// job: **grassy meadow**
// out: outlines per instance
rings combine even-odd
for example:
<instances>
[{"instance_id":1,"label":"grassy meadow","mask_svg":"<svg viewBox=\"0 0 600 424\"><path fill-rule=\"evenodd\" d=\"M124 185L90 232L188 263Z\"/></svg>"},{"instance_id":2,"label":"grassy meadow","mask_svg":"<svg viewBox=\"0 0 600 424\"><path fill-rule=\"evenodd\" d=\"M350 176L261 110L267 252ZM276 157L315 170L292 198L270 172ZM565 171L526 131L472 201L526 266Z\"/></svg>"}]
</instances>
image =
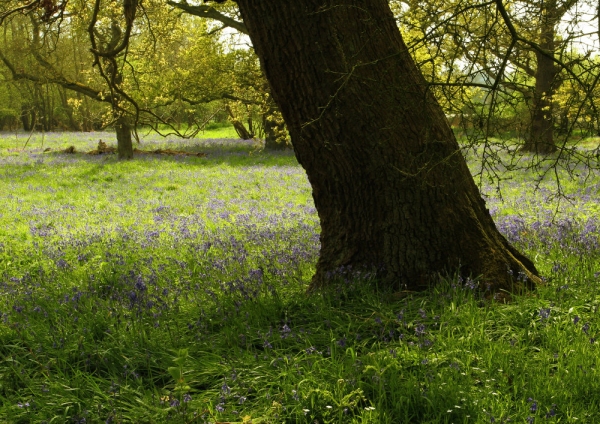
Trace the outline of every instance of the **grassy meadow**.
<instances>
[{"instance_id":1,"label":"grassy meadow","mask_svg":"<svg viewBox=\"0 0 600 424\"><path fill-rule=\"evenodd\" d=\"M114 146L112 133L0 134L0 422L27 423L600 423L600 233L600 179L581 164L561 181L566 198L557 203L555 183L549 174L534 191L534 171L505 172L500 199L493 185L481 187L500 230L535 261L547 284L504 305L488 299L485 286L477 281L445 277L427 292L402 295L386 293L369 275L340 269L335 290L307 296L305 292L319 253L319 224L306 175L290 151L271 153L261 151L252 143L223 138L227 128L194 140L177 140L142 134L141 150L164 148L207 154L199 156L138 155L133 161L118 162L115 155L88 155L100 139ZM81 154L59 153L71 145Z\"/></svg>"}]
</instances>

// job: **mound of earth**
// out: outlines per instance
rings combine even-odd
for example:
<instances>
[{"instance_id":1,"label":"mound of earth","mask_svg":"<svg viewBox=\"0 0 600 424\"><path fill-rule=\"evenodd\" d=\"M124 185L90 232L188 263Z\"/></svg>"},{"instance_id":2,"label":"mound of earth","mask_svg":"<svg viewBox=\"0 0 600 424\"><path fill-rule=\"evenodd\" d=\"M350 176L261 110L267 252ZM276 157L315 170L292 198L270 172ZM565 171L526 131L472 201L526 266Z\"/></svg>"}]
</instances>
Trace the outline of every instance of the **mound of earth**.
<instances>
[{"instance_id":1,"label":"mound of earth","mask_svg":"<svg viewBox=\"0 0 600 424\"><path fill-rule=\"evenodd\" d=\"M175 155L203 157L207 157L207 154L201 152L197 153L168 149L161 149L161 148L149 151L136 148L133 150L135 154L154 154L174 156ZM112 154L117 153L117 149L115 147L108 145L100 139L97 148L86 153L90 155ZM71 154L77 153L77 152L74 146L70 146L60 151L60 153ZM50 152L51 148L46 148L43 152Z\"/></svg>"},{"instance_id":2,"label":"mound of earth","mask_svg":"<svg viewBox=\"0 0 600 424\"><path fill-rule=\"evenodd\" d=\"M133 153L144 154L150 154L173 155L180 155L189 156L204 157L208 155L202 152L196 153L189 152L177 150L167 149L158 149L150 151L142 150L136 148Z\"/></svg>"},{"instance_id":3,"label":"mound of earth","mask_svg":"<svg viewBox=\"0 0 600 424\"><path fill-rule=\"evenodd\" d=\"M104 142L101 140L99 140L97 148L93 150L88 152L88 154L92 155L96 155L112 153L116 153L117 149L111 146L109 146Z\"/></svg>"}]
</instances>

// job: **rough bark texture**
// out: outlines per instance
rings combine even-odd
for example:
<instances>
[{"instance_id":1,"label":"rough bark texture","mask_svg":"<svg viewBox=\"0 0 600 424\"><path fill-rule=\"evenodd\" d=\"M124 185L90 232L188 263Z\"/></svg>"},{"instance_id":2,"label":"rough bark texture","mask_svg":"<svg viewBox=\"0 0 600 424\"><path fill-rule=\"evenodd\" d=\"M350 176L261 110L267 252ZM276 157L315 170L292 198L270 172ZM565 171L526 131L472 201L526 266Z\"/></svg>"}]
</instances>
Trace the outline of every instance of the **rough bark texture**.
<instances>
[{"instance_id":1,"label":"rough bark texture","mask_svg":"<svg viewBox=\"0 0 600 424\"><path fill-rule=\"evenodd\" d=\"M555 83L557 70L551 57L536 52L537 65L534 94L531 127L529 137L521 149L524 151L545 154L556 151L556 147L553 135L554 127L554 123L552 111L552 97L555 90ZM555 52L555 22L556 6L555 2L550 2L555 4L546 6L542 17L539 46L549 52Z\"/></svg>"},{"instance_id":2,"label":"rough bark texture","mask_svg":"<svg viewBox=\"0 0 600 424\"><path fill-rule=\"evenodd\" d=\"M322 287L330 281L328 273L343 267L378 269L381 280L392 286L418 289L428 285L437 273L459 271L464 275L480 276L494 289L518 289L519 284L510 276L522 272L528 277L526 285L539 281L533 263L515 250L497 230L463 159L456 140L441 109L407 51L386 0L291 0L269 1L237 0L238 5L277 102L288 126L296 156L308 174L321 224L321 253L310 289Z\"/></svg>"},{"instance_id":3,"label":"rough bark texture","mask_svg":"<svg viewBox=\"0 0 600 424\"><path fill-rule=\"evenodd\" d=\"M133 159L132 129L127 117L123 116L118 118L115 126L116 131L117 143L118 159Z\"/></svg>"}]
</instances>

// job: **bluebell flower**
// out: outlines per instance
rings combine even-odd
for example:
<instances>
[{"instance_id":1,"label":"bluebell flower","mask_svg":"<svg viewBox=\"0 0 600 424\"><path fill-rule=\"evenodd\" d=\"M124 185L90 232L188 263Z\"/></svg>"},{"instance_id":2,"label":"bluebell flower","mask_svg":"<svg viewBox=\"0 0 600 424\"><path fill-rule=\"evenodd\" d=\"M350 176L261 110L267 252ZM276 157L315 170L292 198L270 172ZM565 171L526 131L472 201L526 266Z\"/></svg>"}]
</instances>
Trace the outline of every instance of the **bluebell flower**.
<instances>
[{"instance_id":1,"label":"bluebell flower","mask_svg":"<svg viewBox=\"0 0 600 424\"><path fill-rule=\"evenodd\" d=\"M588 334L588 332L590 328L590 323L588 322L589 323L585 323L582 327L582 331L586 334Z\"/></svg>"},{"instance_id":2,"label":"bluebell flower","mask_svg":"<svg viewBox=\"0 0 600 424\"><path fill-rule=\"evenodd\" d=\"M142 279L141 275L136 278L136 282L134 286L137 290L141 291L145 291L147 289L146 285Z\"/></svg>"},{"instance_id":3,"label":"bluebell flower","mask_svg":"<svg viewBox=\"0 0 600 424\"><path fill-rule=\"evenodd\" d=\"M231 388L230 390L229 386L225 383L224 382L221 388L222 392L228 395L231 393Z\"/></svg>"},{"instance_id":4,"label":"bluebell flower","mask_svg":"<svg viewBox=\"0 0 600 424\"><path fill-rule=\"evenodd\" d=\"M420 336L424 335L426 332L426 326L423 324L418 324L415 328L415 335Z\"/></svg>"},{"instance_id":5,"label":"bluebell flower","mask_svg":"<svg viewBox=\"0 0 600 424\"><path fill-rule=\"evenodd\" d=\"M56 263L57 267L61 269L65 269L69 268L69 265L67 261L61 258Z\"/></svg>"},{"instance_id":6,"label":"bluebell flower","mask_svg":"<svg viewBox=\"0 0 600 424\"><path fill-rule=\"evenodd\" d=\"M546 418L550 418L556 416L556 404L552 404L551 408L546 414Z\"/></svg>"},{"instance_id":7,"label":"bluebell flower","mask_svg":"<svg viewBox=\"0 0 600 424\"><path fill-rule=\"evenodd\" d=\"M478 285L475 280L474 280L469 277L468 277L465 283L465 287L470 290L474 290L476 289Z\"/></svg>"},{"instance_id":8,"label":"bluebell flower","mask_svg":"<svg viewBox=\"0 0 600 424\"><path fill-rule=\"evenodd\" d=\"M292 330L290 328L287 324L284 324L281 331L281 338L285 339L286 338L291 335Z\"/></svg>"}]
</instances>

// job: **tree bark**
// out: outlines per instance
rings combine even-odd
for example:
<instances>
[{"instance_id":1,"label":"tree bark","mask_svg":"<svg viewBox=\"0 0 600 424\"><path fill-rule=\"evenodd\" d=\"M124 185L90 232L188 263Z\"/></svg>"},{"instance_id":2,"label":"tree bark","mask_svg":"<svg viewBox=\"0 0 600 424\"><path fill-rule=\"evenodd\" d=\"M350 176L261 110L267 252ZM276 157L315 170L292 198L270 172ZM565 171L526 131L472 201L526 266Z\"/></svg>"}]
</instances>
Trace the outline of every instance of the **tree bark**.
<instances>
[{"instance_id":1,"label":"tree bark","mask_svg":"<svg viewBox=\"0 0 600 424\"><path fill-rule=\"evenodd\" d=\"M23 127L24 131L31 131L35 122L35 113L32 108L26 105L21 105L21 113L20 117Z\"/></svg>"},{"instance_id":2,"label":"tree bark","mask_svg":"<svg viewBox=\"0 0 600 424\"><path fill-rule=\"evenodd\" d=\"M342 267L356 269L376 269L381 282L391 287L417 289L426 287L441 273L458 271L465 276L478 276L493 289L517 290L539 281L538 272L532 262L512 247L498 231L475 184L443 112L409 54L386 0L372 0L367 4L361 0L282 0L276 2L237 0L244 21L289 130L296 156L308 175L321 224L321 252L310 290L331 284L330 275ZM519 281L513 277L520 273L525 277Z\"/></svg>"},{"instance_id":3,"label":"tree bark","mask_svg":"<svg viewBox=\"0 0 600 424\"><path fill-rule=\"evenodd\" d=\"M228 106L225 107L230 116L232 124L238 135L242 140L248 140L253 138L254 134L248 131L245 127L242 122L237 119L233 113L232 109Z\"/></svg>"},{"instance_id":4,"label":"tree bark","mask_svg":"<svg viewBox=\"0 0 600 424\"><path fill-rule=\"evenodd\" d=\"M557 72L553 59L536 51L537 67L535 81L531 127L529 137L520 150L541 154L547 154L556 151L556 146L553 135L554 126L552 98L555 90L555 83ZM552 4L543 6L540 36L540 47L549 52L555 52L555 21L554 17L556 6L555 2L551 2Z\"/></svg>"},{"instance_id":5,"label":"tree bark","mask_svg":"<svg viewBox=\"0 0 600 424\"><path fill-rule=\"evenodd\" d=\"M133 159L132 129L127 117L126 116L122 116L117 119L115 127L116 131L118 159Z\"/></svg>"}]
</instances>

